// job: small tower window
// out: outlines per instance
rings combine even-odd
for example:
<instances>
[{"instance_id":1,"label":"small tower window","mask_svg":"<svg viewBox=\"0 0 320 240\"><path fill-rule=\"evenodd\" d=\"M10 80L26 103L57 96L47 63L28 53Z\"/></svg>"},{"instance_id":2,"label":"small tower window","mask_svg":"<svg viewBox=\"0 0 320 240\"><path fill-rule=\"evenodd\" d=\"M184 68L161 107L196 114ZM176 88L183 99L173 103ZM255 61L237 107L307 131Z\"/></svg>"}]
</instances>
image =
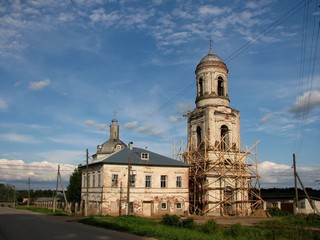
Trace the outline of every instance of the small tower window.
<instances>
[{"instance_id":1,"label":"small tower window","mask_svg":"<svg viewBox=\"0 0 320 240\"><path fill-rule=\"evenodd\" d=\"M202 141L202 130L200 126L198 126L196 130L197 138L197 144L199 147Z\"/></svg>"},{"instance_id":2,"label":"small tower window","mask_svg":"<svg viewBox=\"0 0 320 240\"><path fill-rule=\"evenodd\" d=\"M226 125L222 125L221 128L221 150L227 150L229 143L229 130L227 126Z\"/></svg>"},{"instance_id":3,"label":"small tower window","mask_svg":"<svg viewBox=\"0 0 320 240\"><path fill-rule=\"evenodd\" d=\"M217 92L218 90L218 96L224 96L225 95L224 92L224 86L223 79L224 78L220 77L218 79L218 87Z\"/></svg>"},{"instance_id":4,"label":"small tower window","mask_svg":"<svg viewBox=\"0 0 320 240\"><path fill-rule=\"evenodd\" d=\"M199 87L198 92L199 90L199 96L203 96L203 80L201 77L199 80Z\"/></svg>"}]
</instances>

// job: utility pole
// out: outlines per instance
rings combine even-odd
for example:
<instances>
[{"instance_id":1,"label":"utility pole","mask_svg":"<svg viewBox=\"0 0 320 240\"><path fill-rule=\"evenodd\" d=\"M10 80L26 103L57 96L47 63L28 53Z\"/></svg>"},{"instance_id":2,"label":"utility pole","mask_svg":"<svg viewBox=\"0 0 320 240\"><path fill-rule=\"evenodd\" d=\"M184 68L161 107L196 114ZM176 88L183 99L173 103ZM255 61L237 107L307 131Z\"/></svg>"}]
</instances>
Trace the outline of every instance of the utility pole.
<instances>
[{"instance_id":1,"label":"utility pole","mask_svg":"<svg viewBox=\"0 0 320 240\"><path fill-rule=\"evenodd\" d=\"M297 178L296 163L295 154L293 154L293 162L294 174L294 178L295 194L295 202L294 200L295 211L297 210L298 206L298 195L297 182Z\"/></svg>"},{"instance_id":2,"label":"utility pole","mask_svg":"<svg viewBox=\"0 0 320 240\"><path fill-rule=\"evenodd\" d=\"M59 170L60 166L58 165L57 177L56 182L56 190L54 194L53 205L53 212L55 212L56 206L57 195L58 189L59 174Z\"/></svg>"},{"instance_id":3,"label":"utility pole","mask_svg":"<svg viewBox=\"0 0 320 240\"><path fill-rule=\"evenodd\" d=\"M296 170L296 167L295 154L293 154L294 171L295 181L296 198L295 202L296 206L297 209L298 200L297 183L296 184L297 178L307 198L310 205L314 211L318 214L320 214L320 213L313 201L312 201L305 188Z\"/></svg>"},{"instance_id":4,"label":"utility pole","mask_svg":"<svg viewBox=\"0 0 320 240\"><path fill-rule=\"evenodd\" d=\"M60 172L60 165L58 165L58 174L61 186L62 191L64 196L64 200L67 208L67 212L70 213L71 208L70 207L69 202L68 204L67 198L65 193L63 184L62 179Z\"/></svg>"},{"instance_id":5,"label":"utility pole","mask_svg":"<svg viewBox=\"0 0 320 240\"><path fill-rule=\"evenodd\" d=\"M131 142L127 145L129 145L128 164L128 170L127 187L127 204L126 215L130 215L131 214L130 209L130 192L131 176L131 160L130 155L131 151L133 148L133 142Z\"/></svg>"},{"instance_id":6,"label":"utility pole","mask_svg":"<svg viewBox=\"0 0 320 240\"><path fill-rule=\"evenodd\" d=\"M29 207L30 203L30 177L28 180L28 196L27 207Z\"/></svg>"},{"instance_id":7,"label":"utility pole","mask_svg":"<svg viewBox=\"0 0 320 240\"><path fill-rule=\"evenodd\" d=\"M131 169L131 163L130 154L128 157L128 172L127 176L128 174L127 185L127 215L130 215L130 191L131 175L130 171Z\"/></svg>"},{"instance_id":8,"label":"utility pole","mask_svg":"<svg viewBox=\"0 0 320 240\"><path fill-rule=\"evenodd\" d=\"M13 198L14 204L13 202L15 208L16 206L16 190L15 185L13 185L13 189L14 193L13 191L13 196L14 200Z\"/></svg>"},{"instance_id":9,"label":"utility pole","mask_svg":"<svg viewBox=\"0 0 320 240\"><path fill-rule=\"evenodd\" d=\"M86 193L85 208L85 216L88 216L88 209L89 193L89 172L88 167L89 153L87 148L86 151Z\"/></svg>"},{"instance_id":10,"label":"utility pole","mask_svg":"<svg viewBox=\"0 0 320 240\"><path fill-rule=\"evenodd\" d=\"M122 190L123 192L122 187L122 180L120 183L120 191L119 206L119 216L121 216L122 202Z\"/></svg>"}]
</instances>

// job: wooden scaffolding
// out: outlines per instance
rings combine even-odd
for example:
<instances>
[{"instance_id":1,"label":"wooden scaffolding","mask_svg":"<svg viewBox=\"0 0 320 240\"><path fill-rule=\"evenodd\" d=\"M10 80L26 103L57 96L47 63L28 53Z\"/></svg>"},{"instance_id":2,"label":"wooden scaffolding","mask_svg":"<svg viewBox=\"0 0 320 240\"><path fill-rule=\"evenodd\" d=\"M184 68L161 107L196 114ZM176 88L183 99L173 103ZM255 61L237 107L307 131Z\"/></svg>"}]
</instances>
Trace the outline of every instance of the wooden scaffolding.
<instances>
[{"instance_id":1,"label":"wooden scaffolding","mask_svg":"<svg viewBox=\"0 0 320 240\"><path fill-rule=\"evenodd\" d=\"M240 216L249 216L254 210L259 208L262 202L260 192L260 188L258 170L258 165L257 142L250 148L241 145L244 150L234 144L229 146L223 138L220 142L216 142L214 146L210 146L207 139L201 142L196 149L189 149L184 153L185 161L191 165L189 182L190 196L190 212L201 215Z\"/></svg>"}]
</instances>

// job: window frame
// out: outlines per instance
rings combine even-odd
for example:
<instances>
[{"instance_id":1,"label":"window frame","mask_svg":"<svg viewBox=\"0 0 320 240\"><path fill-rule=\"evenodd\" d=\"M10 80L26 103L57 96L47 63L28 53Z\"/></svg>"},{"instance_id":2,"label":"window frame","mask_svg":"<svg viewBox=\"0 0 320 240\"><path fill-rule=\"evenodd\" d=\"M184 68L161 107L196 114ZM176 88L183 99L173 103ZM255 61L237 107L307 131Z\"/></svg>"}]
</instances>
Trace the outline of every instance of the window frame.
<instances>
[{"instance_id":1,"label":"window frame","mask_svg":"<svg viewBox=\"0 0 320 240\"><path fill-rule=\"evenodd\" d=\"M141 152L141 160L149 160L149 153L145 152Z\"/></svg>"},{"instance_id":2,"label":"window frame","mask_svg":"<svg viewBox=\"0 0 320 240\"><path fill-rule=\"evenodd\" d=\"M118 174L112 174L111 183L111 187L113 188L117 188L118 187L119 177L118 179Z\"/></svg>"},{"instance_id":3,"label":"window frame","mask_svg":"<svg viewBox=\"0 0 320 240\"><path fill-rule=\"evenodd\" d=\"M97 181L98 187L101 187L101 173L99 170L97 173L97 179L98 177Z\"/></svg>"},{"instance_id":4,"label":"window frame","mask_svg":"<svg viewBox=\"0 0 320 240\"><path fill-rule=\"evenodd\" d=\"M182 203L181 202L177 202L176 205L176 209L182 209ZM179 204L180 206L181 207L178 206Z\"/></svg>"},{"instance_id":5,"label":"window frame","mask_svg":"<svg viewBox=\"0 0 320 240\"><path fill-rule=\"evenodd\" d=\"M181 188L182 186L182 176L176 176L176 186L177 188Z\"/></svg>"},{"instance_id":6,"label":"window frame","mask_svg":"<svg viewBox=\"0 0 320 240\"><path fill-rule=\"evenodd\" d=\"M160 180L160 187L163 188L167 188L167 175L161 175Z\"/></svg>"},{"instance_id":7,"label":"window frame","mask_svg":"<svg viewBox=\"0 0 320 240\"><path fill-rule=\"evenodd\" d=\"M161 202L161 210L167 210L168 208L168 207L167 204L168 206L167 202ZM165 207L162 206L165 205Z\"/></svg>"},{"instance_id":8,"label":"window frame","mask_svg":"<svg viewBox=\"0 0 320 240\"><path fill-rule=\"evenodd\" d=\"M146 175L145 178L145 188L151 188L151 182L152 176L150 175ZM150 179L147 179L148 178Z\"/></svg>"},{"instance_id":9,"label":"window frame","mask_svg":"<svg viewBox=\"0 0 320 240\"><path fill-rule=\"evenodd\" d=\"M96 184L96 178L95 180L96 176L95 172L92 172L92 187L97 187L95 186Z\"/></svg>"},{"instance_id":10,"label":"window frame","mask_svg":"<svg viewBox=\"0 0 320 240\"><path fill-rule=\"evenodd\" d=\"M130 174L130 187L136 187L136 174Z\"/></svg>"}]
</instances>

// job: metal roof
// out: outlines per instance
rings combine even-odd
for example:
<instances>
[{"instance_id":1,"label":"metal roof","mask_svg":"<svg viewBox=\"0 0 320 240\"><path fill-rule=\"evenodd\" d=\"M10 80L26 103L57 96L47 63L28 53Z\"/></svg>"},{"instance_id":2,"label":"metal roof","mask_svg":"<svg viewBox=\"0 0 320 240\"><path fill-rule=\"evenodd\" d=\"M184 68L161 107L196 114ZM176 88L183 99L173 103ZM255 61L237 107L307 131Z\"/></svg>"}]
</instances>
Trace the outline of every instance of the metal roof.
<instances>
[{"instance_id":1,"label":"metal roof","mask_svg":"<svg viewBox=\"0 0 320 240\"><path fill-rule=\"evenodd\" d=\"M128 147L126 147L121 150L99 161L97 161L89 163L89 165L100 164L109 164L128 165L128 161L130 156L130 165L152 166L175 167L190 167L190 165L184 162L173 159L144 149L133 147L132 150ZM144 153L148 154L148 160L142 160L141 158L141 154ZM85 167L85 165L81 165L78 167Z\"/></svg>"}]
</instances>

